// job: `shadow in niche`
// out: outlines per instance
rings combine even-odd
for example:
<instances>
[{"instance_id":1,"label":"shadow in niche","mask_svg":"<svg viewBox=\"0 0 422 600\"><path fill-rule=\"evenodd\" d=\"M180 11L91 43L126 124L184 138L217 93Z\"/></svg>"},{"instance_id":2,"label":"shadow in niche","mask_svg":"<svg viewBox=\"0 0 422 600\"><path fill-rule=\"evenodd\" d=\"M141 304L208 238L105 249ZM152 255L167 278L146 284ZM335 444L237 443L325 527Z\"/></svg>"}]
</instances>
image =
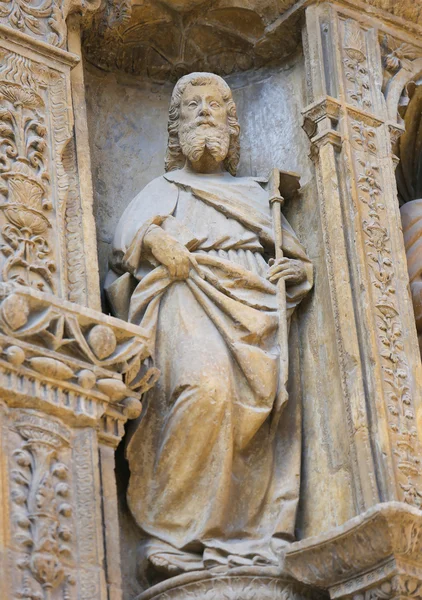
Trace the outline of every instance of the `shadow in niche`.
<instances>
[{"instance_id":1,"label":"shadow in niche","mask_svg":"<svg viewBox=\"0 0 422 600\"><path fill-rule=\"evenodd\" d=\"M125 449L127 438L128 430L131 426L130 421L125 427L125 434L115 452L115 467L116 483L118 499L119 524L120 528L120 545L123 600L130 600L146 589L148 585L146 581L140 581L137 576L138 572L137 563L137 547L141 538L141 531L132 516L128 506L126 495L130 474L128 462L125 457Z\"/></svg>"},{"instance_id":2,"label":"shadow in niche","mask_svg":"<svg viewBox=\"0 0 422 600\"><path fill-rule=\"evenodd\" d=\"M156 572L149 569L144 572L144 565L139 564L138 548L142 538L142 533L131 513L128 505L126 496L130 475L129 465L125 455L125 448L132 429L137 426L140 420L126 422L125 433L115 453L115 472L117 492L120 533L120 547L123 600L131 600L149 587L161 582L166 578Z\"/></svg>"}]
</instances>

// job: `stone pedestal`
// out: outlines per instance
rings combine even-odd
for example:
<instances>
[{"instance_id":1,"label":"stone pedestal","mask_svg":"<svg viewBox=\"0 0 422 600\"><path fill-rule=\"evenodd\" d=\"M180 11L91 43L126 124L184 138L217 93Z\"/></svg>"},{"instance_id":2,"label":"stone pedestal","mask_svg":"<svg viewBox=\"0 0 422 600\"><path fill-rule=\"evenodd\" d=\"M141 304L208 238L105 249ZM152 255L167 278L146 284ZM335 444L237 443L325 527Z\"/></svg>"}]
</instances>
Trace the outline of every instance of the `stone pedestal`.
<instances>
[{"instance_id":1,"label":"stone pedestal","mask_svg":"<svg viewBox=\"0 0 422 600\"><path fill-rule=\"evenodd\" d=\"M232 569L229 573L219 573L217 569L210 572L195 572L175 577L161 584L155 586L138 596L135 600L222 600L276 600L323 600L327 596L322 592L311 588L297 581L288 575L282 573L280 569L250 568L244 568Z\"/></svg>"},{"instance_id":2,"label":"stone pedestal","mask_svg":"<svg viewBox=\"0 0 422 600\"><path fill-rule=\"evenodd\" d=\"M332 599L353 600L408 600L422 597L422 512L402 503L391 502L378 505L327 534L292 544L285 557L285 569L300 580L312 586L327 589Z\"/></svg>"}]
</instances>

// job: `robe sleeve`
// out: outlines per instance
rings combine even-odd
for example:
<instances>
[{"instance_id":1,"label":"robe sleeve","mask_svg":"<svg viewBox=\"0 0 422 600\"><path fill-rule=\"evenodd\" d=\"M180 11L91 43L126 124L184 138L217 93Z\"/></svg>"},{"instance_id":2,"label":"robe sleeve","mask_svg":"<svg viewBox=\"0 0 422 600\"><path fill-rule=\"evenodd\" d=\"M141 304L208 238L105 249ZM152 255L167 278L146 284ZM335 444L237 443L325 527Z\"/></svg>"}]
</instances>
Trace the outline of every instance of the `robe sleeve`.
<instances>
[{"instance_id":1,"label":"robe sleeve","mask_svg":"<svg viewBox=\"0 0 422 600\"><path fill-rule=\"evenodd\" d=\"M286 257L298 260L301 262L306 274L306 279L298 284L289 285L287 281L286 290L286 296L288 308L292 309L296 307L313 286L313 265L308 257L304 248L298 239L294 231L284 216L282 214L283 241L282 245L283 253Z\"/></svg>"},{"instance_id":2,"label":"robe sleeve","mask_svg":"<svg viewBox=\"0 0 422 600\"><path fill-rule=\"evenodd\" d=\"M117 274L121 274L127 271L123 261L127 251L137 237L139 242L149 226L155 224L159 225L163 223L166 217L173 214L177 204L179 192L177 186L167 180L163 177L159 177L147 185L130 203L121 217L117 226L113 241L112 255L110 261L110 268Z\"/></svg>"}]
</instances>

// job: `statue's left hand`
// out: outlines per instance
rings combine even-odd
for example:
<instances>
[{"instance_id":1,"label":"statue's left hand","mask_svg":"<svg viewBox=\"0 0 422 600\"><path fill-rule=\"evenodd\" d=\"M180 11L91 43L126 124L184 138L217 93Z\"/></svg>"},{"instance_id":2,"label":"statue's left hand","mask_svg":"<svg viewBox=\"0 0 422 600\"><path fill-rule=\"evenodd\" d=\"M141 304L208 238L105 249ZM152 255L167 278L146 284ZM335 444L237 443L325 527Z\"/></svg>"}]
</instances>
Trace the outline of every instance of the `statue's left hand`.
<instances>
[{"instance_id":1,"label":"statue's left hand","mask_svg":"<svg viewBox=\"0 0 422 600\"><path fill-rule=\"evenodd\" d=\"M276 283L280 278L284 278L287 285L298 284L306 279L306 272L301 261L284 257L280 259L270 259L269 263L270 267L267 273L267 278L272 283Z\"/></svg>"}]
</instances>

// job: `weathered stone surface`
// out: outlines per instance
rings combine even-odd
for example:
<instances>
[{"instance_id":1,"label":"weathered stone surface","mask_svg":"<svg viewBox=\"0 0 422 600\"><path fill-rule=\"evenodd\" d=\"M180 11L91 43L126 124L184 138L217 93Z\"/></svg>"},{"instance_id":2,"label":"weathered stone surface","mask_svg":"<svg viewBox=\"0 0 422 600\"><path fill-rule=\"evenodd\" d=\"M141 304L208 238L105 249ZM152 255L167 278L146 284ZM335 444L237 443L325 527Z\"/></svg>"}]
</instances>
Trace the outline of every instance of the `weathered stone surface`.
<instances>
[{"instance_id":1,"label":"weathered stone surface","mask_svg":"<svg viewBox=\"0 0 422 600\"><path fill-rule=\"evenodd\" d=\"M284 568L296 578L308 584L329 590L331 598L344 598L356 600L370 598L390 600L397 598L418 598L422 592L422 572L421 568L422 548L420 535L422 515L421 511L401 503L386 503L378 505L341 526L325 534L292 544L287 550L284 561Z\"/></svg>"},{"instance_id":2,"label":"weathered stone surface","mask_svg":"<svg viewBox=\"0 0 422 600\"><path fill-rule=\"evenodd\" d=\"M174 89L170 105L165 175L154 180L132 201L121 218L115 234L106 291L115 314L148 328L155 351L153 361L162 374L146 399L147 408L126 449L131 475L127 496L130 509L143 533L140 570L146 572L151 569L173 575L187 571L258 564L278 564L278 552L294 535L300 466L300 418L298 405L287 397L288 359L288 323L295 308L312 287L313 268L301 244L281 214L282 197L294 196L300 186L296 174L274 170L266 186L251 177L235 178L239 157L239 125L230 87L218 76L207 73L194 73L181 79ZM264 250L274 257L269 266L263 255Z\"/></svg>"},{"instance_id":3,"label":"weathered stone surface","mask_svg":"<svg viewBox=\"0 0 422 600\"><path fill-rule=\"evenodd\" d=\"M304 9L312 2L296 2L292 0L219 0L210 4L207 0L177 1L168 0L164 2L149 0L141 3L130 0L117 0L106 5L87 22L85 33L85 49L88 59L100 68L144 75L156 81L174 80L189 72L203 70L215 72L224 76L234 72L256 69L275 59L279 59L293 54L300 44L301 24ZM422 10L414 0L367 0L359 3L359 10L369 20L375 12L388 23L404 18L417 34L417 26L422 24ZM354 3L345 1L345 7L355 8ZM374 7L383 10L374 12Z\"/></svg>"},{"instance_id":4,"label":"weathered stone surface","mask_svg":"<svg viewBox=\"0 0 422 600\"><path fill-rule=\"evenodd\" d=\"M160 174L166 146L165 122L171 81L193 69L206 68L229 76L243 127L240 175L266 175L271 166L301 173L302 194L283 209L316 268L316 287L295 312L290 331L289 401L281 416L286 427L279 439L298 457L300 421L303 436L300 505L295 534L302 541L292 546L285 559L296 579L312 584L308 590L278 570L233 571L176 577L143 593L143 598L320 598L320 594L347 600L407 600L421 597L420 507L422 498L420 428L420 364L394 179L394 167L401 158L397 173L405 236L416 317L419 325L418 211L413 216L410 203L420 197L420 76L422 72L421 7L411 0L354 2L189 0L103 2L97 17L88 16L100 3L9 1L0 8L0 238L0 401L0 598L37 600L134 600L146 584L137 580L139 529L122 509L118 523L117 496L126 494L126 468L120 447L116 490L114 454L128 418L142 418L141 394L158 379L147 331L90 310L100 306L88 144L93 152L99 228L105 256L118 215L137 191ZM244 519L263 486L249 485L243 471L238 501L250 494L238 516ZM85 55L109 74L88 68L85 82L81 62L80 13L84 13ZM176 463L178 470L196 432L187 428ZM166 374L192 350L181 347L167 361ZM167 351L179 331L172 311L169 328ZM145 505L150 512L165 501L165 494L155 494ZM91 130L87 130L85 103L86 80L90 94ZM244 472L269 446L257 444ZM147 463L147 452L132 455L132 465ZM167 520L180 508L180 499L162 513ZM206 334L207 359L213 355L213 333ZM117 302L133 292L127 277ZM280 461L290 475L296 471L288 460ZM122 538L123 584L120 567L119 533ZM222 568L226 571L240 555L235 553ZM228 386L222 370L216 384ZM202 412L194 426L205 427ZM200 354L191 353L190 370ZM203 483L209 493L213 477ZM250 544L250 530L241 543ZM202 219L211 228L214 219Z\"/></svg>"},{"instance_id":5,"label":"weathered stone surface","mask_svg":"<svg viewBox=\"0 0 422 600\"><path fill-rule=\"evenodd\" d=\"M266 571L258 568L242 568L235 570L232 574L220 575L216 572L206 574L199 572L173 578L169 581L157 585L137 597L136 600L188 600L192 599L199 600L218 600L223 597L228 600L278 600L323 600L327 596L322 592L308 588L276 570L267 569Z\"/></svg>"}]
</instances>

